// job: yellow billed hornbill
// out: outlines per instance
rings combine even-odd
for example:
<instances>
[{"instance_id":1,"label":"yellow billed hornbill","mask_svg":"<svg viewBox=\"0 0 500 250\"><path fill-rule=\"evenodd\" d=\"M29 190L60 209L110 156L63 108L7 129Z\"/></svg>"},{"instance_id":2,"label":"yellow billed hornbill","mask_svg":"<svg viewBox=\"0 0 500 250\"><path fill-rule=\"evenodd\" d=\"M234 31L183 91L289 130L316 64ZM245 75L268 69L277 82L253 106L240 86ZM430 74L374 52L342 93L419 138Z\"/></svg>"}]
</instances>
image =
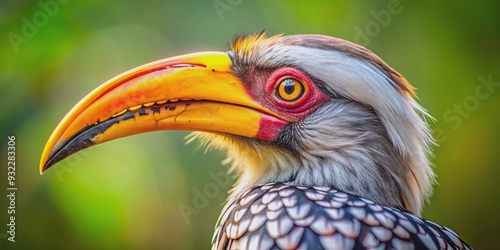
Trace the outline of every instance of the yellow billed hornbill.
<instances>
[{"instance_id":1,"label":"yellow billed hornbill","mask_svg":"<svg viewBox=\"0 0 500 250\"><path fill-rule=\"evenodd\" d=\"M434 175L427 159L432 141L425 118L429 115L414 99L414 89L402 76L367 49L342 39L319 35L265 36L265 34L237 37L227 52L208 52L191 54L156 61L128 71L106 82L85 97L64 117L50 137L42 153L40 168L42 173L61 160L82 149L118 138L145 132L163 130L194 130L193 138L199 138L203 144L225 150L238 179L218 222L212 244L215 249L470 249L452 230L419 217L422 204L430 196Z\"/></svg>"}]
</instances>

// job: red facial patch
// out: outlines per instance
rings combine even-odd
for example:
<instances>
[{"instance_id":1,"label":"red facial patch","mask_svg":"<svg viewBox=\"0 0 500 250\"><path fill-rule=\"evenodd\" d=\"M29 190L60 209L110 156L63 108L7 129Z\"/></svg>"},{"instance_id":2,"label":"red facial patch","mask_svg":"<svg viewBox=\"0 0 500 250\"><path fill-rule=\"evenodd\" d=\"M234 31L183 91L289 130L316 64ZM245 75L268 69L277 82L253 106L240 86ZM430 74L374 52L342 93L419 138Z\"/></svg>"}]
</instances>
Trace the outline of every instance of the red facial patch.
<instances>
[{"instance_id":1,"label":"red facial patch","mask_svg":"<svg viewBox=\"0 0 500 250\"><path fill-rule=\"evenodd\" d=\"M289 67L285 67L277 70L270 74L265 83L265 93L264 93L268 100L266 107L280 114L293 120L298 120L303 119L331 98L322 92L312 80L303 72L295 68Z\"/></svg>"},{"instance_id":2,"label":"red facial patch","mask_svg":"<svg viewBox=\"0 0 500 250\"><path fill-rule=\"evenodd\" d=\"M246 89L249 95L257 102L288 120L288 122L280 118L272 116L265 117L261 120L259 130L256 137L270 141L274 140L278 135L280 131L289 121L295 122L305 118L326 102L332 98L320 90L316 84L304 72L292 67L284 67L271 72L266 72L256 69L250 70L246 72Z\"/></svg>"},{"instance_id":3,"label":"red facial patch","mask_svg":"<svg viewBox=\"0 0 500 250\"><path fill-rule=\"evenodd\" d=\"M268 141L274 141L278 135L282 127L284 127L287 123L287 122L281 119L271 116L267 115L262 117L259 124L259 128L256 136L254 137Z\"/></svg>"}]
</instances>

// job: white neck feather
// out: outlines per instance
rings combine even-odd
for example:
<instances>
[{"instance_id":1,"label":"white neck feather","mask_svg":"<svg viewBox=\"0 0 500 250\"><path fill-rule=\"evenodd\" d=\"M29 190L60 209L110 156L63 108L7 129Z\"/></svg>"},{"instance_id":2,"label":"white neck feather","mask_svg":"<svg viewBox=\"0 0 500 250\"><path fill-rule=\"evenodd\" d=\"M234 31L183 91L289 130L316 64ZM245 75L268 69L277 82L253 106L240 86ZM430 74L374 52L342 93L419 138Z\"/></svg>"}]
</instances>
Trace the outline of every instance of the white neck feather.
<instances>
[{"instance_id":1,"label":"white neck feather","mask_svg":"<svg viewBox=\"0 0 500 250\"><path fill-rule=\"evenodd\" d=\"M370 62L336 51L281 44L277 43L271 46L261 46L246 54L236 50L236 56L243 57L243 61L262 67L278 67L282 65L294 65L326 84L326 89L344 96L347 100L333 100L299 123L290 125L287 130L295 134L295 143L301 146L303 150L297 154L271 143L258 140L232 136L201 133L194 133L204 144L225 150L228 156L226 163L232 162L232 170L236 172L239 178L233 190L233 196L255 184L278 181L290 181L297 184L310 186L325 185L371 199L383 205L401 206L419 215L423 202L431 194L434 175L427 158L430 153L430 146L433 142L425 118L430 117L421 106L417 104L410 94L400 88L402 82L396 83L395 79ZM387 65L373 54L373 62ZM353 49L360 50L354 44ZM397 80L406 81L402 78Z\"/></svg>"},{"instance_id":2,"label":"white neck feather","mask_svg":"<svg viewBox=\"0 0 500 250\"><path fill-rule=\"evenodd\" d=\"M272 182L288 182L292 184L308 186L325 186L332 187L370 199L380 204L410 208L406 202L411 196L411 187L405 178L407 170L405 159L392 147L384 128L373 111L359 104L344 100L330 102L319 109L304 120L287 128L288 138L294 138L293 144L302 150L296 154L275 144L257 140L228 135L220 135L198 132L194 132L192 137L201 140L204 145L227 151L227 157L224 163L231 163L231 170L237 173L238 179L230 198L257 184Z\"/></svg>"}]
</instances>

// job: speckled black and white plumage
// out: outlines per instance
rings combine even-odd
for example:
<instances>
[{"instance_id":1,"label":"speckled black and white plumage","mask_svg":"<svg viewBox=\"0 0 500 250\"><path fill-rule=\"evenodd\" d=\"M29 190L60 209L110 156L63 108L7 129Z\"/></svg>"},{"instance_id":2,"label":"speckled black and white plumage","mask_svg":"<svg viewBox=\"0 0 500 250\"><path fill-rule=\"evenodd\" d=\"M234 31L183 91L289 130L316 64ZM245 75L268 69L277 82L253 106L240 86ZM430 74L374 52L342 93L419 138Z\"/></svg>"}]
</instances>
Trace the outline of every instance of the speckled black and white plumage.
<instances>
[{"instance_id":1,"label":"speckled black and white plumage","mask_svg":"<svg viewBox=\"0 0 500 250\"><path fill-rule=\"evenodd\" d=\"M306 117L292 123L282 130L276 141L270 143L248 140L233 143L236 139L225 140L212 137L208 138L209 144L226 151L238 178L231 195L237 195L247 188L260 183L293 181L295 185L332 187L375 201L380 204L395 207L400 206L416 214L420 213L423 206L431 194L434 175L428 158L433 142L427 120L430 116L415 100L415 91L408 81L372 52L356 44L337 38L319 35L266 36L262 34L257 36L240 37L231 45L229 54L233 62L231 72L240 78L253 92L256 97L266 95L259 91L262 81L270 75L265 72L272 72L284 67L294 67L309 76L323 93L332 98Z\"/></svg>"},{"instance_id":2,"label":"speckled black and white plumage","mask_svg":"<svg viewBox=\"0 0 500 250\"><path fill-rule=\"evenodd\" d=\"M239 37L230 46L228 52L207 52L161 60L144 65L115 77L92 92L70 111L52 134L43 152L40 168L42 172L59 160L86 147L127 135L164 129L196 129L190 140L199 139L204 146L220 149L227 153L226 163L236 180L217 226L213 242L213 249L470 249L453 231L418 217L431 194L435 177L429 158L434 141L427 120L433 118L417 103L414 88L405 78L368 49L342 39L321 35L267 36L263 34ZM179 102L181 106L174 112L159 116L153 106ZM113 119L124 120L129 111L140 114L119 125ZM114 123L113 128L93 132L110 122ZM101 120L104 111L112 120ZM87 119L88 113L96 116Z\"/></svg>"},{"instance_id":3,"label":"speckled black and white plumage","mask_svg":"<svg viewBox=\"0 0 500 250\"><path fill-rule=\"evenodd\" d=\"M421 218L412 213L391 207L378 205L369 200L331 188L294 186L284 183L270 183L258 185L248 189L233 199L226 205L217 225L213 240L213 249L370 249L472 249L461 240L452 230Z\"/></svg>"},{"instance_id":4,"label":"speckled black and white plumage","mask_svg":"<svg viewBox=\"0 0 500 250\"><path fill-rule=\"evenodd\" d=\"M341 39L317 35L275 36L267 38L262 34L257 36L240 37L232 45L228 54L232 60L231 71L260 99L263 92L259 91L271 73L285 67L292 67L306 74L329 99L306 116L292 122L282 129L273 142L224 134L194 133L192 139L199 138L203 145L227 151L226 163L231 163L231 169L238 178L217 225L212 244L214 249L471 249L453 231L418 216L431 193L434 176L428 157L434 142L426 120L431 117L415 100L415 91L408 81L369 50Z\"/></svg>"}]
</instances>

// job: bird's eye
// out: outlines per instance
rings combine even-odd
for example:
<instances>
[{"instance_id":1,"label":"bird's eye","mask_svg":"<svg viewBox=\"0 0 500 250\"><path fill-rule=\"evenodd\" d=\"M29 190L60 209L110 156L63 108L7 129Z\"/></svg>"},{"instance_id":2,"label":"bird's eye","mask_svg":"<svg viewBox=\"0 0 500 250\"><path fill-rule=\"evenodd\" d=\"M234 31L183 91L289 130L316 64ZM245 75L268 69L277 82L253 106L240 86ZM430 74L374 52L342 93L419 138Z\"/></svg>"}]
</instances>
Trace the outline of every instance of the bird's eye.
<instances>
[{"instance_id":1,"label":"bird's eye","mask_svg":"<svg viewBox=\"0 0 500 250\"><path fill-rule=\"evenodd\" d=\"M304 85L298 80L294 78L286 78L280 81L279 82L277 88L277 93L278 97L284 101L291 102L297 101L299 99L303 96L304 92Z\"/></svg>"}]
</instances>

